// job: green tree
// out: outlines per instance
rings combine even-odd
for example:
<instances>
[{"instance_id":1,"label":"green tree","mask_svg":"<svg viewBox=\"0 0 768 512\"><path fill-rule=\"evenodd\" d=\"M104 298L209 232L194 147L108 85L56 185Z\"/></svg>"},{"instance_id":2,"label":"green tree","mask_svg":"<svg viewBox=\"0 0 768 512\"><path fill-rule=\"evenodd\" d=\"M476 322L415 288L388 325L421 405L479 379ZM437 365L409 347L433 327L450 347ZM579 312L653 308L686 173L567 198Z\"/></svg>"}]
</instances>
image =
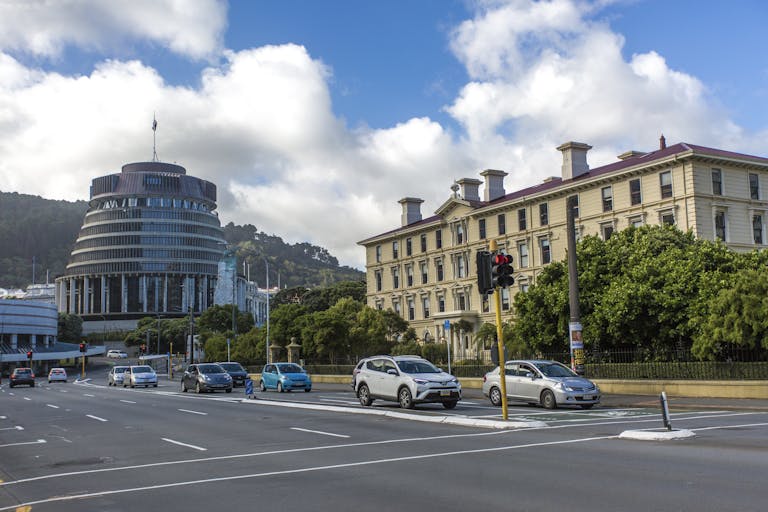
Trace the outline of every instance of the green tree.
<instances>
[{"instance_id":1,"label":"green tree","mask_svg":"<svg viewBox=\"0 0 768 512\"><path fill-rule=\"evenodd\" d=\"M214 305L202 313L197 321L197 325L200 332L232 333L233 304L226 304L224 305ZM236 305L234 306L235 324L237 329L237 333L243 333L248 331L254 326L253 317L246 312L240 312Z\"/></svg>"},{"instance_id":2,"label":"green tree","mask_svg":"<svg viewBox=\"0 0 768 512\"><path fill-rule=\"evenodd\" d=\"M82 338L82 319L78 316L65 313L58 313L58 332L57 336L59 341L71 343L79 343Z\"/></svg>"}]
</instances>

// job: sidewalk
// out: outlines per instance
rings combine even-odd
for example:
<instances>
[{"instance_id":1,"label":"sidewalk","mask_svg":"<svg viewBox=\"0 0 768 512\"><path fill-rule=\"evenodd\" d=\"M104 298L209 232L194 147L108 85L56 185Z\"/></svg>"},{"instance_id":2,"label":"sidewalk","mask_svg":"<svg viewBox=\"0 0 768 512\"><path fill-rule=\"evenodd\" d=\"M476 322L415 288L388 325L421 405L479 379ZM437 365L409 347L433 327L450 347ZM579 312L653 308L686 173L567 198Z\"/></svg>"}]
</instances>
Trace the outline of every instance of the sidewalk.
<instances>
[{"instance_id":1,"label":"sidewalk","mask_svg":"<svg viewBox=\"0 0 768 512\"><path fill-rule=\"evenodd\" d=\"M697 409L760 411L768 411L768 400L760 399L701 398L697 397L679 397L667 395L668 405L671 411ZM629 395L603 394L601 401L601 406L614 407L627 407L660 408L660 397L647 395Z\"/></svg>"}]
</instances>

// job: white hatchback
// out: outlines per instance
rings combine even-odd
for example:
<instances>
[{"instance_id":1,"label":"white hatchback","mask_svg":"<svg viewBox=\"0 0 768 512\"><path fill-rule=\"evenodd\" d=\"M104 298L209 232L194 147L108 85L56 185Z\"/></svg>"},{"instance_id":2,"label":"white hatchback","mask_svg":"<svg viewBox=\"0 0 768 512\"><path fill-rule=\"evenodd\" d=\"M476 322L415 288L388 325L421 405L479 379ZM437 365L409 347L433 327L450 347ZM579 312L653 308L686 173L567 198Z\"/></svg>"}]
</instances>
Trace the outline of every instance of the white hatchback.
<instances>
[{"instance_id":1,"label":"white hatchback","mask_svg":"<svg viewBox=\"0 0 768 512\"><path fill-rule=\"evenodd\" d=\"M125 351L117 350L109 350L107 353L107 357L110 358L114 358L123 359L128 357L127 353Z\"/></svg>"},{"instance_id":2,"label":"white hatchback","mask_svg":"<svg viewBox=\"0 0 768 512\"><path fill-rule=\"evenodd\" d=\"M48 383L57 382L55 381L63 382L67 382L67 374L65 368L53 368L49 371L48 378Z\"/></svg>"},{"instance_id":3,"label":"white hatchback","mask_svg":"<svg viewBox=\"0 0 768 512\"><path fill-rule=\"evenodd\" d=\"M129 386L132 388L139 386L149 387L150 385L157 388L157 375L153 369L147 365L132 365L124 372L123 387Z\"/></svg>"}]
</instances>

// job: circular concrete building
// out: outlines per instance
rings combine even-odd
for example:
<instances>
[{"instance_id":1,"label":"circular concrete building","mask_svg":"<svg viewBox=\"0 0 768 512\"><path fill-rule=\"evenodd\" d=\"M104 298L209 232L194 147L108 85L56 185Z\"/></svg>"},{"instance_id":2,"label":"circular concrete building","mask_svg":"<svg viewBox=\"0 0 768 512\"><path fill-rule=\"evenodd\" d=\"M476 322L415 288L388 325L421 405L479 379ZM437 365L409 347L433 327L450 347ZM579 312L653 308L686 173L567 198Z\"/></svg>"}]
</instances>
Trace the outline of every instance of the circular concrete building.
<instances>
[{"instance_id":1,"label":"circular concrete building","mask_svg":"<svg viewBox=\"0 0 768 512\"><path fill-rule=\"evenodd\" d=\"M213 183L187 175L182 166L160 162L144 162L124 165L121 173L94 178L91 185L90 203L64 275L56 280L58 310L62 312L79 315L97 331L103 323L111 329L133 328L138 318L149 316L173 317L202 312L213 304L213 295L218 273L218 265L227 247L216 211L216 187Z\"/></svg>"}]
</instances>

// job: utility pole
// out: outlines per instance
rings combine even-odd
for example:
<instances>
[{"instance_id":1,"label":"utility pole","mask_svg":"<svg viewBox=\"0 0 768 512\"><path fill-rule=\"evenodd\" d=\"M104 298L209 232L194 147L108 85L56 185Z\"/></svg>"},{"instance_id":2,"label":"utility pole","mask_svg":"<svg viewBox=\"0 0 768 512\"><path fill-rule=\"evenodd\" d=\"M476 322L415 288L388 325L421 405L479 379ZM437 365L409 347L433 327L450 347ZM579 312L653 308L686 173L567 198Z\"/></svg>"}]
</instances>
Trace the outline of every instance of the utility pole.
<instances>
[{"instance_id":1,"label":"utility pole","mask_svg":"<svg viewBox=\"0 0 768 512\"><path fill-rule=\"evenodd\" d=\"M578 196L567 197L567 234L569 289L570 318L569 327L569 343L571 359L571 369L580 374L584 374L584 347L582 335L582 326L580 322L580 315L577 265L575 219L575 209L577 205Z\"/></svg>"},{"instance_id":2,"label":"utility pole","mask_svg":"<svg viewBox=\"0 0 768 512\"><path fill-rule=\"evenodd\" d=\"M268 262L265 257L266 279L267 307L266 314L266 361L268 365L270 362L270 346L269 342L270 318L270 301L269 278L269 267Z\"/></svg>"}]
</instances>

